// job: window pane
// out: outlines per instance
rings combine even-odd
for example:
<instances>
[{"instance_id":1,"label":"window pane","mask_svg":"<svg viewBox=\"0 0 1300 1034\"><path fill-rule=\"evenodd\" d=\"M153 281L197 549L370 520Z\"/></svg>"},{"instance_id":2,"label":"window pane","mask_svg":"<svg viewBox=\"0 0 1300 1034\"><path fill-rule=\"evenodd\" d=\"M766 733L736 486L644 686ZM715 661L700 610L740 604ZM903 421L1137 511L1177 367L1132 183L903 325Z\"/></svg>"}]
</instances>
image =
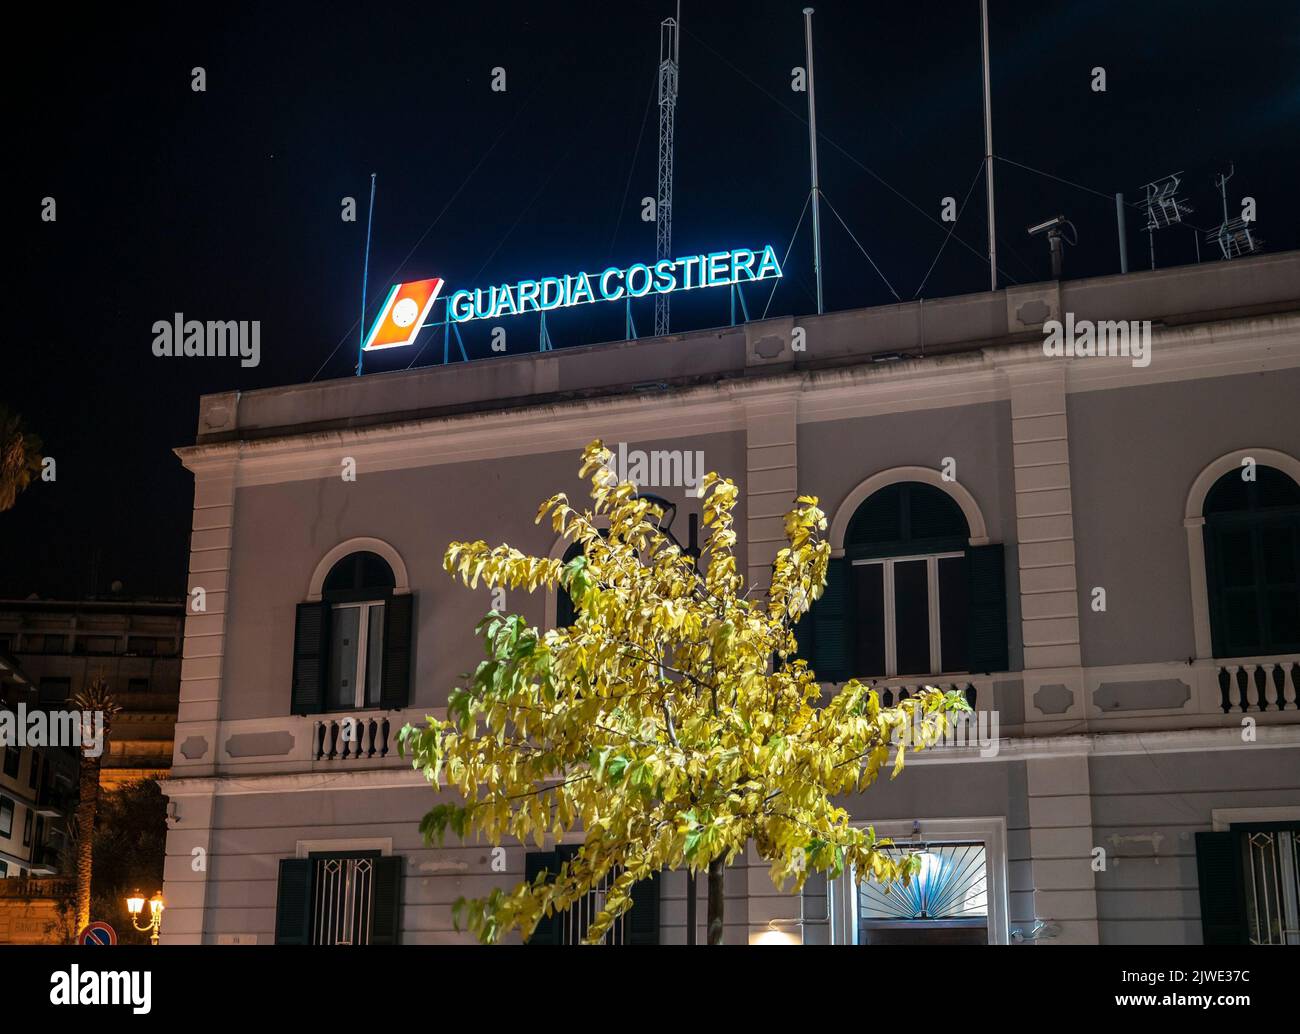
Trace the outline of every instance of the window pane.
<instances>
[{"instance_id":1,"label":"window pane","mask_svg":"<svg viewBox=\"0 0 1300 1034\"><path fill-rule=\"evenodd\" d=\"M1253 586L1255 582L1254 558L1252 536L1248 529L1228 531L1221 531L1218 538L1223 584L1228 587Z\"/></svg>"},{"instance_id":2,"label":"window pane","mask_svg":"<svg viewBox=\"0 0 1300 1034\"><path fill-rule=\"evenodd\" d=\"M332 612L333 624L332 628L329 684L327 705L333 708L347 708L355 705L355 687L360 611L358 607L337 607Z\"/></svg>"},{"instance_id":3,"label":"window pane","mask_svg":"<svg viewBox=\"0 0 1300 1034\"><path fill-rule=\"evenodd\" d=\"M859 676L873 676L886 674L883 586L883 565L879 564L853 565L853 590L856 595L856 627L854 631L854 673Z\"/></svg>"},{"instance_id":4,"label":"window pane","mask_svg":"<svg viewBox=\"0 0 1300 1034\"><path fill-rule=\"evenodd\" d=\"M382 603L369 607L369 623L367 641L366 672L367 682L366 703L371 706L378 706L381 694L384 647L384 629L385 607Z\"/></svg>"},{"instance_id":5,"label":"window pane","mask_svg":"<svg viewBox=\"0 0 1300 1034\"><path fill-rule=\"evenodd\" d=\"M1273 586L1294 586L1297 580L1297 550L1296 545L1297 527L1283 525L1262 529L1262 539L1264 563L1264 576L1267 584Z\"/></svg>"},{"instance_id":6,"label":"window pane","mask_svg":"<svg viewBox=\"0 0 1300 1034\"><path fill-rule=\"evenodd\" d=\"M960 672L968 670L967 650L968 646L969 591L967 562L965 556L938 559L939 600L940 606L941 670L947 672Z\"/></svg>"},{"instance_id":7,"label":"window pane","mask_svg":"<svg viewBox=\"0 0 1300 1034\"><path fill-rule=\"evenodd\" d=\"M1258 610L1258 597L1253 587L1246 590L1224 591L1223 596L1224 616L1226 620L1228 656L1248 656L1257 652L1261 641Z\"/></svg>"},{"instance_id":8,"label":"window pane","mask_svg":"<svg viewBox=\"0 0 1300 1034\"><path fill-rule=\"evenodd\" d=\"M927 561L915 560L894 564L895 596L895 624L897 647L897 674L902 675L931 673Z\"/></svg>"}]
</instances>

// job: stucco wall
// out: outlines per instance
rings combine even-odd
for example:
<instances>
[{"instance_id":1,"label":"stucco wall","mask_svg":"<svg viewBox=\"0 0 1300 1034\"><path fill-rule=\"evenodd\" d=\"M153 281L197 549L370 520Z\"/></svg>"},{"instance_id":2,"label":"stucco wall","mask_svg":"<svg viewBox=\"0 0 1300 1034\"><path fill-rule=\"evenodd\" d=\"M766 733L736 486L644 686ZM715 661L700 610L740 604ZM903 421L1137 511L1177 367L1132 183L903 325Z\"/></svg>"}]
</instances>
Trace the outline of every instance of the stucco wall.
<instances>
[{"instance_id":1,"label":"stucco wall","mask_svg":"<svg viewBox=\"0 0 1300 1034\"><path fill-rule=\"evenodd\" d=\"M799 492L818 496L822 508L831 520L850 492L869 477L896 466L917 466L940 470L946 456L956 460L956 480L972 494L984 517L990 541L1005 544L1010 669L1019 670L1024 666L1016 549L1016 519L1009 402L998 402L799 424Z\"/></svg>"},{"instance_id":2,"label":"stucco wall","mask_svg":"<svg viewBox=\"0 0 1300 1034\"><path fill-rule=\"evenodd\" d=\"M1201 944L1202 938L1194 833L1211 830L1213 809L1300 807L1300 752L1245 744L1240 749L1202 754L1156 754L1090 758L1089 768L1094 842L1107 851L1106 870L1095 873L1101 944ZM1147 837L1160 835L1158 847L1145 840L1112 842L1111 837Z\"/></svg>"},{"instance_id":3,"label":"stucco wall","mask_svg":"<svg viewBox=\"0 0 1300 1034\"><path fill-rule=\"evenodd\" d=\"M443 552L450 541L483 539L493 544L504 541L538 555L549 556L556 539L549 525L533 525L537 505L556 491L567 490L576 506L588 500L578 479L579 450L380 472L359 469L355 483L336 478L240 488L236 495L229 615L224 662L221 717L227 720L270 717L288 714L296 604L306 598L313 569L337 543L365 535L391 543L405 561L416 602L417 639L412 680L411 704L440 707L461 673L472 670L481 658L481 642L472 635L473 624L489 609L492 594L481 587L473 593L457 584L441 569ZM653 441L630 441L629 448L702 450L706 468L729 474L745 489L744 435L738 432ZM545 615L545 596L517 591L507 595L507 608L540 625ZM699 499L687 500L682 488L650 489L680 505L672 530L685 543L689 511L699 512ZM737 513L738 549L743 550L745 516L743 499Z\"/></svg>"},{"instance_id":4,"label":"stucco wall","mask_svg":"<svg viewBox=\"0 0 1300 1034\"><path fill-rule=\"evenodd\" d=\"M1236 448L1263 447L1300 455L1300 369L1068 394L1067 405L1083 664L1091 666L1178 660L1195 655L1187 539L1183 523L1186 500L1194 479L1210 462ZM1097 585L1106 588L1107 611L1098 613L1091 610L1091 589Z\"/></svg>"}]
</instances>

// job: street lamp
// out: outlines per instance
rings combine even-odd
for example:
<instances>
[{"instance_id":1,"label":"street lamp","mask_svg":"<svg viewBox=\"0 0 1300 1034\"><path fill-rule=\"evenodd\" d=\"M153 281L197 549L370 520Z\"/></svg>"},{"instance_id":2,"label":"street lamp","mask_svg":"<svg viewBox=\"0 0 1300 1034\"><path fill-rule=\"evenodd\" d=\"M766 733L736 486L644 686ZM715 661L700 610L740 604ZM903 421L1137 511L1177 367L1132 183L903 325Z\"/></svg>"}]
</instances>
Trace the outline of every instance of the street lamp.
<instances>
[{"instance_id":1,"label":"street lamp","mask_svg":"<svg viewBox=\"0 0 1300 1034\"><path fill-rule=\"evenodd\" d=\"M162 914L165 908L164 898L159 890L149 901L150 917L146 924L142 925L137 918L144 912L145 900L142 892L137 889L134 894L127 898L127 907L132 919L132 924L139 932L149 932L151 945L157 945L159 941L159 936Z\"/></svg>"}]
</instances>

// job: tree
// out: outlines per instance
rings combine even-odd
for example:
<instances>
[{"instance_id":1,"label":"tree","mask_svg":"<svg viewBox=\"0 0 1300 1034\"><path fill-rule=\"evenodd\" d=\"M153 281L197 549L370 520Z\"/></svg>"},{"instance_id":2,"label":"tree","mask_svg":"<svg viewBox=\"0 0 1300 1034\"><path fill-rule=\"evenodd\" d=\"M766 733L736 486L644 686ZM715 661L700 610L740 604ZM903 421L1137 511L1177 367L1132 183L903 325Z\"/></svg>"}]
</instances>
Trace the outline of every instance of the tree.
<instances>
[{"instance_id":1,"label":"tree","mask_svg":"<svg viewBox=\"0 0 1300 1034\"><path fill-rule=\"evenodd\" d=\"M0 402L0 513L14 506L18 495L39 475L43 458L41 439L25 429L22 417Z\"/></svg>"},{"instance_id":2,"label":"tree","mask_svg":"<svg viewBox=\"0 0 1300 1034\"><path fill-rule=\"evenodd\" d=\"M580 513L561 492L543 503L536 516L583 550L569 562L527 555L508 545L452 542L443 566L469 586L567 590L576 615L572 626L541 632L517 616L491 612L478 624L488 657L450 694L446 719L403 728L398 745L435 788L446 783L462 801L436 805L420 823L427 842L440 842L448 829L460 837L543 842L582 829L582 846L557 871L455 906L455 917L484 942L496 942L515 928L528 937L542 917L566 909L605 882L605 903L586 930L586 941L596 942L631 904L635 884L668 867L708 872L708 942L722 943L724 870L752 841L777 887L800 891L809 871L904 883L920 869L919 856L898 857L870 828L854 827L833 797L865 790L894 753L893 776L902 768L906 748L930 746L946 730L950 713L969 708L960 694L927 690L884 708L874 690L854 679L826 698L813 671L798 653L793 627L824 589L830 551L816 497L800 496L785 519L786 547L778 551L766 600L750 600L737 569L733 512L740 494L734 483L711 472L704 479L702 569L658 527L664 511L610 470L611 453L597 440L586 447L579 477L590 480L592 507Z\"/></svg>"},{"instance_id":3,"label":"tree","mask_svg":"<svg viewBox=\"0 0 1300 1034\"><path fill-rule=\"evenodd\" d=\"M92 902L94 917L111 923L118 932L120 943L148 944L149 936L135 929L125 903L126 897L135 889L142 889L147 897L163 885L166 831L166 800L155 780L137 780L102 794L96 820L93 853L94 872Z\"/></svg>"},{"instance_id":4,"label":"tree","mask_svg":"<svg viewBox=\"0 0 1300 1034\"><path fill-rule=\"evenodd\" d=\"M76 813L78 831L76 861L76 922L78 931L90 922L91 896L93 869L93 852L99 803L99 781L102 753L93 757L85 749L94 712L102 713L103 724L103 746L106 750L113 717L120 709L115 702L107 680L102 676L95 676L89 684L73 698L74 707L80 712L83 743L80 757L79 800Z\"/></svg>"}]
</instances>

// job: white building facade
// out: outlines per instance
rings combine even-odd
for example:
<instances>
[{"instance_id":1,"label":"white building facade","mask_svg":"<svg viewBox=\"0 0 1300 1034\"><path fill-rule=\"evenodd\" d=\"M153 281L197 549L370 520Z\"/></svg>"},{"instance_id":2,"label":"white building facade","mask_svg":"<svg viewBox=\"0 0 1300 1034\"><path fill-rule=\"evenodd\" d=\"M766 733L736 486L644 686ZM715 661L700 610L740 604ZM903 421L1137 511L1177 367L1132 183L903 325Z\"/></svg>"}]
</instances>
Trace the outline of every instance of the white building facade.
<instances>
[{"instance_id":1,"label":"white building facade","mask_svg":"<svg viewBox=\"0 0 1300 1034\"><path fill-rule=\"evenodd\" d=\"M440 567L449 540L482 538L557 557L565 546L531 520L539 502L557 490L578 491L577 454L592 438L640 451L695 455L739 484L738 549L751 584L761 591L782 538L782 517L797 494L816 494L830 519L834 582L801 632L822 678L870 677L889 700L927 683L964 689L986 742L913 757L900 777L843 802L852 817L925 852L925 879L890 899L845 879L792 898L773 888L762 864L727 872L727 942L1296 943L1300 804L1300 252L1123 276L1022 286L990 293L489 360L202 399L196 444L176 451L196 479L189 593L172 772L163 943L456 943L451 902L519 881L554 855L507 844L503 872L486 843L424 847L417 825L437 796L396 754L397 730L443 710L449 692L480 657L472 627L493 601L452 581ZM1047 354L1045 325L1067 321L1151 321L1149 357ZM685 942L686 877L662 873L622 936L631 941ZM543 627L556 621L564 601L515 592L505 606ZM676 504L679 539L700 502L685 484L651 489ZM556 923L536 939L565 941L573 930Z\"/></svg>"}]
</instances>

